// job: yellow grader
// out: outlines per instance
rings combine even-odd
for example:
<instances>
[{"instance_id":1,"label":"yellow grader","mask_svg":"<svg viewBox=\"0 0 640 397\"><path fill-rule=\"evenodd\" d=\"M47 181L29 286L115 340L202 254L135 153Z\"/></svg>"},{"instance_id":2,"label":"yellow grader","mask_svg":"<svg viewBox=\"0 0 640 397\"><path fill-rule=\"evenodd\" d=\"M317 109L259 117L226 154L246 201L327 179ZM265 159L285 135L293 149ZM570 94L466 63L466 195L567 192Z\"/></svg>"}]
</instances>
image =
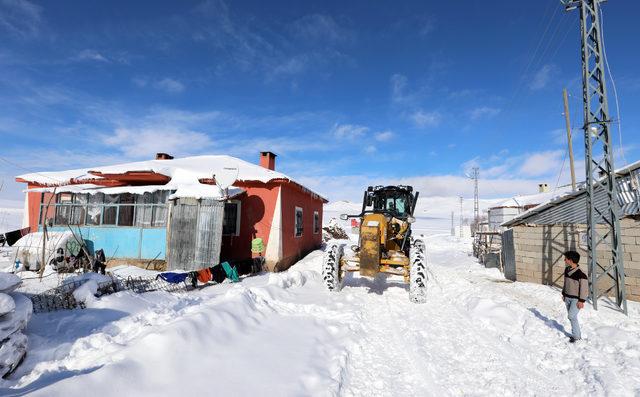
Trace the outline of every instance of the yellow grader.
<instances>
[{"instance_id":1,"label":"yellow grader","mask_svg":"<svg viewBox=\"0 0 640 397\"><path fill-rule=\"evenodd\" d=\"M348 256L344 255L344 245L338 242L330 243L326 248L323 263L323 280L329 291L340 291L344 277L347 272L359 272L361 276L374 277L381 273L404 276L405 282L409 283L409 299L415 303L424 303L426 299L426 285L427 279L424 241L411 237L411 225L415 222L414 213L419 193L413 194L412 186L369 186L364 194L361 213L356 215L341 214L341 219L360 218L359 237L359 244L351 247L352 255Z\"/></svg>"}]
</instances>

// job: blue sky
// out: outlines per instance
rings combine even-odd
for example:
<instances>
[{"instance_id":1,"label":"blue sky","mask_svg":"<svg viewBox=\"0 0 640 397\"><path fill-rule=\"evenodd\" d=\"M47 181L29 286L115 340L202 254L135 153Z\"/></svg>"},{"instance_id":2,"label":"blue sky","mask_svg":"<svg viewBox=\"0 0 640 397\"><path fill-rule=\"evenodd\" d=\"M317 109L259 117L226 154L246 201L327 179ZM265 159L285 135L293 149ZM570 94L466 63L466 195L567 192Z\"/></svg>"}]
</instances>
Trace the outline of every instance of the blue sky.
<instances>
[{"instance_id":1,"label":"blue sky","mask_svg":"<svg viewBox=\"0 0 640 397\"><path fill-rule=\"evenodd\" d=\"M2 199L20 200L22 186L12 181L15 175L32 171L66 169L153 158L154 152L165 151L178 156L223 153L256 162L260 149L279 153L277 168L333 199L358 199L366 184L412 183L426 196L472 195L472 185L463 175L473 164L481 167L481 197L499 197L536 192L537 183L562 184L568 181L561 89L569 88L578 175L583 175L583 153L578 14L564 12L558 1L370 2L289 2L233 1L129 2L0 0L0 115ZM640 3L612 0L604 5L606 48L620 100L624 154L628 163L639 159L640 55L637 50L640 25L633 20L640 10ZM621 145L615 128L615 148ZM618 150L617 165L625 164ZM611 96L612 117L616 110Z\"/></svg>"}]
</instances>

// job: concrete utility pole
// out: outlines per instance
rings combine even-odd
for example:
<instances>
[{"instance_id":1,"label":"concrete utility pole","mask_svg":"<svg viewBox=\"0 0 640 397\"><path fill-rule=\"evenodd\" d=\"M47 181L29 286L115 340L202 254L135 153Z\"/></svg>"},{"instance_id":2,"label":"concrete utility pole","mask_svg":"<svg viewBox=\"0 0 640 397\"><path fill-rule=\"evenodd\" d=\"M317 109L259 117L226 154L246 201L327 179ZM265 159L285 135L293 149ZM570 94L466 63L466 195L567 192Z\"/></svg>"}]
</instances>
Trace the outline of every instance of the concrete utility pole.
<instances>
[{"instance_id":1,"label":"concrete utility pole","mask_svg":"<svg viewBox=\"0 0 640 397\"><path fill-rule=\"evenodd\" d=\"M586 188L588 260L590 283L590 297L595 310L599 298L613 294L619 308L627 315L627 307L619 214L618 194L610 132L611 120L609 114L606 86L605 64L601 30L601 19L600 4L603 0L561 0L567 11L578 9L580 14L581 47L584 117ZM598 247L611 253L600 258L597 254Z\"/></svg>"},{"instance_id":2,"label":"concrete utility pole","mask_svg":"<svg viewBox=\"0 0 640 397\"><path fill-rule=\"evenodd\" d=\"M568 147L570 162L571 181L572 185L572 191L576 192L576 181L574 165L574 159L572 143L572 135L570 119L567 90L563 88L564 111L566 126L568 142Z\"/></svg>"},{"instance_id":3,"label":"concrete utility pole","mask_svg":"<svg viewBox=\"0 0 640 397\"><path fill-rule=\"evenodd\" d=\"M452 211L451 214L451 236L455 236L455 232L454 217L454 211Z\"/></svg>"},{"instance_id":4,"label":"concrete utility pole","mask_svg":"<svg viewBox=\"0 0 640 397\"><path fill-rule=\"evenodd\" d=\"M459 196L460 204L460 226L459 237L463 237L463 197L461 196Z\"/></svg>"}]
</instances>

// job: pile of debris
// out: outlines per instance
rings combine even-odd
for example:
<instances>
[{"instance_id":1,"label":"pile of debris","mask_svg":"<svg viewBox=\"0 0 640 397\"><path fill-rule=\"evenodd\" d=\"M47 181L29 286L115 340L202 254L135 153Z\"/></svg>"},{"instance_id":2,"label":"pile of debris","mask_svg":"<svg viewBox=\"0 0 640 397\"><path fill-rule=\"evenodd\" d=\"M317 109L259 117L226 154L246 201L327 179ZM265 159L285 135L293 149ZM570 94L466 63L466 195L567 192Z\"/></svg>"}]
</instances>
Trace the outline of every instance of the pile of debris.
<instances>
[{"instance_id":1,"label":"pile of debris","mask_svg":"<svg viewBox=\"0 0 640 397\"><path fill-rule=\"evenodd\" d=\"M27 346L27 338L23 331L26 327L33 311L32 304L30 300L25 295L14 292L21 284L22 280L16 275L5 273L0 273L0 376L5 377L16 369L26 354Z\"/></svg>"},{"instance_id":2,"label":"pile of debris","mask_svg":"<svg viewBox=\"0 0 640 397\"><path fill-rule=\"evenodd\" d=\"M329 222L328 226L323 227L323 241L326 242L330 240L336 239L340 240L345 239L350 239L344 228L340 226L335 218L332 218Z\"/></svg>"}]
</instances>

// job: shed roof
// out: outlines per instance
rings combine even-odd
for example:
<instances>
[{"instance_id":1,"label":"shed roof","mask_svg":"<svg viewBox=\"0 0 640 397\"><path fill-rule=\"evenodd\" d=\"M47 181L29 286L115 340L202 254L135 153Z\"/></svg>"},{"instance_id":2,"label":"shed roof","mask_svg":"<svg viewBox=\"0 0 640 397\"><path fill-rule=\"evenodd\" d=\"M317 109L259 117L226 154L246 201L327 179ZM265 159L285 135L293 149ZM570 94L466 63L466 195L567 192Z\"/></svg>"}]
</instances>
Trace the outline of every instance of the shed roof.
<instances>
[{"instance_id":1,"label":"shed roof","mask_svg":"<svg viewBox=\"0 0 640 397\"><path fill-rule=\"evenodd\" d=\"M517 195L513 197L498 203L488 209L499 208L522 208L527 207L533 205L538 205L542 203L547 202L554 199L562 196L566 194L571 190L566 190L545 192L529 195Z\"/></svg>"},{"instance_id":2,"label":"shed roof","mask_svg":"<svg viewBox=\"0 0 640 397\"><path fill-rule=\"evenodd\" d=\"M576 191L567 193L543 203L502 224L502 226L511 227L523 224L537 224L544 225L566 223L587 223L586 204L586 189L582 187ZM638 179L640 175L640 160L617 170L616 169L618 194L617 200L621 210L620 217L640 214L640 193L638 189ZM597 207L603 206L606 201L606 192L602 189L595 188L595 202Z\"/></svg>"}]
</instances>

